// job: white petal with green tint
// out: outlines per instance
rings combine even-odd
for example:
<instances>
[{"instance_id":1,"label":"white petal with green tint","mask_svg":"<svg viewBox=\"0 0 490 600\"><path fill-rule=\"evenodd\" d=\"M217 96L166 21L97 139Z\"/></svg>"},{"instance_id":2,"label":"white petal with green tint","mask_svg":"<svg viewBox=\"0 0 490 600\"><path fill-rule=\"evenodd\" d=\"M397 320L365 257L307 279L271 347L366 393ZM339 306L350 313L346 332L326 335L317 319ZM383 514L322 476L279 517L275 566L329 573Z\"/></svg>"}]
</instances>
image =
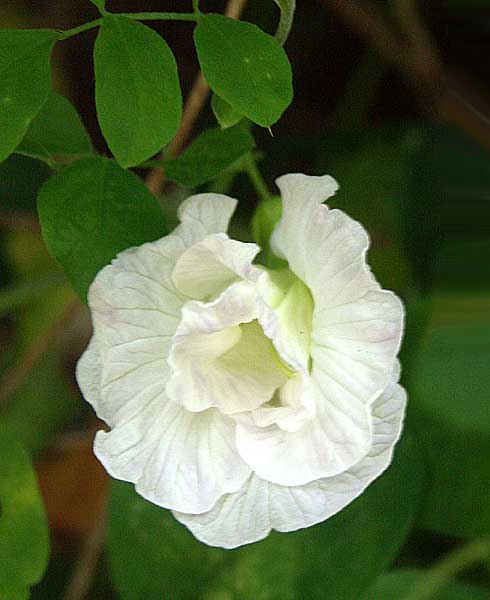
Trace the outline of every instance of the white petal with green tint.
<instances>
[{"instance_id":1,"label":"white petal with green tint","mask_svg":"<svg viewBox=\"0 0 490 600\"><path fill-rule=\"evenodd\" d=\"M231 548L263 539L273 529L280 531L291 531L316 524L335 514L353 500L377 477L384 471L391 461L394 446L400 434L406 401L406 394L401 386L393 384L373 404L373 443L366 457L348 470L334 477L320 479L304 486L292 487L281 486L266 482L253 473L241 489L220 499L212 510L204 514L196 515L173 512L177 519L188 527L197 538L210 545Z\"/></svg>"},{"instance_id":2,"label":"white petal with green tint","mask_svg":"<svg viewBox=\"0 0 490 600\"><path fill-rule=\"evenodd\" d=\"M169 358L172 375L167 386L168 395L177 403L182 403L189 411L201 411L210 407L218 407L223 415L252 410L269 400L275 391L287 378L271 343L256 321L257 314L256 293L252 284L239 282L232 285L213 302L205 303L195 301L187 303L182 311L182 319L175 336Z\"/></svg>"}]
</instances>

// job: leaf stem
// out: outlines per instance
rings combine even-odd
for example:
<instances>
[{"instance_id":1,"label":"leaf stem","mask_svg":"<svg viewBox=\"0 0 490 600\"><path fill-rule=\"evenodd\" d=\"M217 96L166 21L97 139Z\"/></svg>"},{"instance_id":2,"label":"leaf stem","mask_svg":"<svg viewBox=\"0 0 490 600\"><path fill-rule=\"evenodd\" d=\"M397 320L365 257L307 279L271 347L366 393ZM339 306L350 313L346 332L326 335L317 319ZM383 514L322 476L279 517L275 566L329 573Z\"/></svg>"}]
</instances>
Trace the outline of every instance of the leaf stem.
<instances>
[{"instance_id":1,"label":"leaf stem","mask_svg":"<svg viewBox=\"0 0 490 600\"><path fill-rule=\"evenodd\" d=\"M65 31L61 33L60 39L63 40L71 37L83 32L94 28L99 26L102 22L103 18L98 18L98 19L91 21L79 26Z\"/></svg>"},{"instance_id":2,"label":"leaf stem","mask_svg":"<svg viewBox=\"0 0 490 600\"><path fill-rule=\"evenodd\" d=\"M199 17L194 13L170 13L148 12L144 12L140 13L114 13L114 16L120 16L136 20L165 20L188 21L197 21Z\"/></svg>"},{"instance_id":3,"label":"leaf stem","mask_svg":"<svg viewBox=\"0 0 490 600\"><path fill-rule=\"evenodd\" d=\"M434 597L441 590L460 572L465 570L471 566L484 560L490 556L490 538L476 540L461 547L452 552L444 558L428 571L421 581L414 585L412 589L403 598L403 600L428 600Z\"/></svg>"},{"instance_id":4,"label":"leaf stem","mask_svg":"<svg viewBox=\"0 0 490 600\"><path fill-rule=\"evenodd\" d=\"M244 158L244 165L245 169L256 192L261 200L265 201L270 199L271 195L263 177L258 168L252 153L248 153Z\"/></svg>"},{"instance_id":5,"label":"leaf stem","mask_svg":"<svg viewBox=\"0 0 490 600\"><path fill-rule=\"evenodd\" d=\"M134 20L164 20L187 21L197 21L199 18L199 14L195 13L179 13L145 12L140 13L104 13L108 16L123 17ZM102 22L104 18L99 18L74 28L61 32L60 39L63 40L99 26Z\"/></svg>"},{"instance_id":6,"label":"leaf stem","mask_svg":"<svg viewBox=\"0 0 490 600\"><path fill-rule=\"evenodd\" d=\"M199 0L192 0L192 4L194 13L198 16L200 15L199 2Z\"/></svg>"}]
</instances>

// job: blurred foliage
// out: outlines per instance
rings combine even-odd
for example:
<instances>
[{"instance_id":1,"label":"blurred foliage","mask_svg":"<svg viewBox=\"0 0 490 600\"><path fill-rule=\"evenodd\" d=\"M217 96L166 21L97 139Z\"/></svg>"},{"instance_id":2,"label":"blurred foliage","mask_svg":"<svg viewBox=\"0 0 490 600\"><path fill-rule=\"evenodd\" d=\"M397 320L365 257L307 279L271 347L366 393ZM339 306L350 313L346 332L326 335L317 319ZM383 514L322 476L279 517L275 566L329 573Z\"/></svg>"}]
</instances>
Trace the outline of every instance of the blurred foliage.
<instances>
[{"instance_id":1,"label":"blurred foliage","mask_svg":"<svg viewBox=\"0 0 490 600\"><path fill-rule=\"evenodd\" d=\"M28 454L15 437L5 426L0 424L0 454L2 463L0 474L0 597L10 600L26 600L30 597L29 588L42 577L49 557L49 534L43 506L37 487L35 477Z\"/></svg>"},{"instance_id":2,"label":"blurred foliage","mask_svg":"<svg viewBox=\"0 0 490 600\"><path fill-rule=\"evenodd\" d=\"M400 569L385 574L380 577L366 595L362 597L362 600L391 600L401 598L410 591L415 583L422 581L427 575L423 570L409 569ZM436 595L432 596L432 600L488 600L489 596L488 591L477 586L460 583L451 583Z\"/></svg>"}]
</instances>

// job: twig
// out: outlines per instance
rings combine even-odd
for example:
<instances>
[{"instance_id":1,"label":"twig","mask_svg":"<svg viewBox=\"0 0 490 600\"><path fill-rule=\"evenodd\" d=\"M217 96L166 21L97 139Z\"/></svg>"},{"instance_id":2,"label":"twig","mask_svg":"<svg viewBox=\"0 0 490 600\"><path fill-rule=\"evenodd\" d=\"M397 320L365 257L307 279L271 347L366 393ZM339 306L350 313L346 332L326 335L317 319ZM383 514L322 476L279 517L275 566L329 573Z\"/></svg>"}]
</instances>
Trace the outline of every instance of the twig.
<instances>
[{"instance_id":1,"label":"twig","mask_svg":"<svg viewBox=\"0 0 490 600\"><path fill-rule=\"evenodd\" d=\"M81 307L79 300L75 299L70 301L61 315L47 332L42 336L30 347L21 361L11 369L5 378L0 389L0 407L2 407L7 401L22 385L26 380L29 374L52 344L55 344L59 334L74 317Z\"/></svg>"},{"instance_id":2,"label":"twig","mask_svg":"<svg viewBox=\"0 0 490 600\"><path fill-rule=\"evenodd\" d=\"M70 581L64 596L64 600L81 600L87 597L89 592L92 579L97 566L98 558L105 539L107 507L107 499L105 498L100 512L97 516L95 524L87 536L83 541L80 553Z\"/></svg>"},{"instance_id":3,"label":"twig","mask_svg":"<svg viewBox=\"0 0 490 600\"><path fill-rule=\"evenodd\" d=\"M419 61L424 62L429 62L433 70L442 70L442 64L437 50L429 32L419 14L416 0L394 0L394 10L401 28L410 44L412 52L416 55Z\"/></svg>"},{"instance_id":4,"label":"twig","mask_svg":"<svg viewBox=\"0 0 490 600\"><path fill-rule=\"evenodd\" d=\"M199 115L207 100L210 92L210 89L201 72L199 72L185 103L181 125L175 137L166 149L166 154L172 157L178 156L185 146ZM155 195L159 195L165 183L165 174L163 169L159 168L155 168L148 175L146 179L146 184L149 190ZM245 7L247 0L229 0L224 14L230 18L239 19Z\"/></svg>"},{"instance_id":5,"label":"twig","mask_svg":"<svg viewBox=\"0 0 490 600\"><path fill-rule=\"evenodd\" d=\"M349 26L351 30L374 47L385 61L400 68L409 79L419 87L421 83L435 90L440 90L443 84L443 77L441 73L435 73L432 65L420 60L410 52L410 46L406 46L394 36L381 17L374 9L358 3L354 0L347 2L343 0L319 0L330 9Z\"/></svg>"},{"instance_id":6,"label":"twig","mask_svg":"<svg viewBox=\"0 0 490 600\"><path fill-rule=\"evenodd\" d=\"M324 5L331 9L351 30L377 50L380 56L389 64L396 66L418 90L431 98L434 116L452 123L464 131L470 136L490 148L490 126L486 118L467 101L457 94L449 86L441 66L436 62L411 54L411 46L404 44L396 38L385 24L382 18L373 9L369 9L354 0L318 0Z\"/></svg>"}]
</instances>

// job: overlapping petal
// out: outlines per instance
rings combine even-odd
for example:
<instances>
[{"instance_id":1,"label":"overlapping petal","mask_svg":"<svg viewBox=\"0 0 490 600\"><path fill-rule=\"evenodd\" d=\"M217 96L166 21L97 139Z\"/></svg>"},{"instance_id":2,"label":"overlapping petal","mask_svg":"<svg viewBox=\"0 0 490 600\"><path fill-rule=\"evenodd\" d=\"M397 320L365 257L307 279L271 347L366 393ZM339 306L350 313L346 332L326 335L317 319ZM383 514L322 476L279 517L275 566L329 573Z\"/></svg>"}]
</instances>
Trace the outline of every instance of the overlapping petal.
<instances>
[{"instance_id":1,"label":"overlapping petal","mask_svg":"<svg viewBox=\"0 0 490 600\"><path fill-rule=\"evenodd\" d=\"M220 499L211 511L198 515L174 511L175 517L189 528L198 539L210 545L231 548L257 541L267 536L272 529L279 531L291 531L316 524L335 514L353 500L377 477L384 471L391 461L394 446L400 434L405 409L406 397L404 389L393 383L373 404L373 443L365 458L345 472L330 478L319 479L303 486L291 487L282 486L268 482L253 474L239 490Z\"/></svg>"},{"instance_id":2,"label":"overlapping petal","mask_svg":"<svg viewBox=\"0 0 490 600\"><path fill-rule=\"evenodd\" d=\"M308 384L295 393L309 395L309 402L315 407L312 416L296 431L286 430L276 425L265 427L255 426L251 418L248 422L240 422L237 428L237 446L241 456L262 479L285 486L296 486L305 484L319 478L333 476L344 471L360 460L368 451L371 441L370 416L367 407L361 407L359 414L349 414L349 408L343 406L341 410L324 399L315 381L308 378Z\"/></svg>"},{"instance_id":3,"label":"overlapping petal","mask_svg":"<svg viewBox=\"0 0 490 600\"><path fill-rule=\"evenodd\" d=\"M197 513L209 510L223 494L238 490L250 473L250 469L240 458L234 446L234 429L232 421L215 410L193 413L149 391L142 400L140 411L108 433L97 432L94 449L97 456L109 473L115 477L135 483L136 489L143 497L160 506Z\"/></svg>"},{"instance_id":4,"label":"overlapping petal","mask_svg":"<svg viewBox=\"0 0 490 600\"><path fill-rule=\"evenodd\" d=\"M76 370L82 393L112 429L96 435L95 452L111 476L133 482L139 494L156 504L174 510L176 517L206 543L230 548L264 538L270 530L289 531L321 522L345 506L387 467L400 432L405 403L404 389L392 382L403 326L403 307L395 295L380 288L365 263L369 239L361 225L343 213L321 204L339 187L332 178L292 174L277 180L283 196L283 215L271 239L274 250L289 262L289 269L271 273L252 264L259 247L231 240L225 233L237 201L218 194L200 194L185 201L178 210L181 223L167 238L124 251L98 274L88 293L95 333Z\"/></svg>"},{"instance_id":5,"label":"overlapping petal","mask_svg":"<svg viewBox=\"0 0 490 600\"><path fill-rule=\"evenodd\" d=\"M258 324L253 322L257 316L256 292L254 286L244 281L231 285L214 302L204 303L196 301L187 303L182 311L182 319L175 336L169 358L172 374L167 387L170 397L190 411L200 411L210 407L218 407L223 414L253 410L271 398L276 388L284 382L286 378L273 349L271 342L264 334Z\"/></svg>"}]
</instances>

